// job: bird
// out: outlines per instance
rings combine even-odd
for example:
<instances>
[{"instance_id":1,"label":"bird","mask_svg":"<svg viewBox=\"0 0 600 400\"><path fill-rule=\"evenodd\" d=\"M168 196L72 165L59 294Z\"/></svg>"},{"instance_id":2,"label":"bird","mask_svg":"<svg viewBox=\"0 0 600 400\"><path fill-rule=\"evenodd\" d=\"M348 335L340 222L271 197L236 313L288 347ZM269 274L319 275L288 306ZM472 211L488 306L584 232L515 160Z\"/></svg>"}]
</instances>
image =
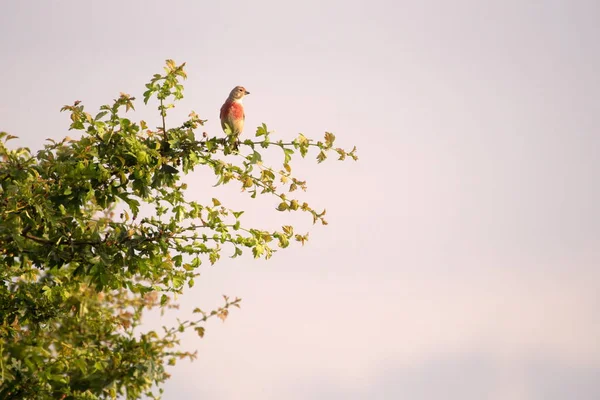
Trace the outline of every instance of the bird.
<instances>
[{"instance_id":1,"label":"bird","mask_svg":"<svg viewBox=\"0 0 600 400\"><path fill-rule=\"evenodd\" d=\"M239 136L243 131L245 116L242 100L246 95L251 94L242 86L237 86L232 89L228 97L220 109L220 115L221 125L226 134L229 127L231 137L237 142Z\"/></svg>"}]
</instances>

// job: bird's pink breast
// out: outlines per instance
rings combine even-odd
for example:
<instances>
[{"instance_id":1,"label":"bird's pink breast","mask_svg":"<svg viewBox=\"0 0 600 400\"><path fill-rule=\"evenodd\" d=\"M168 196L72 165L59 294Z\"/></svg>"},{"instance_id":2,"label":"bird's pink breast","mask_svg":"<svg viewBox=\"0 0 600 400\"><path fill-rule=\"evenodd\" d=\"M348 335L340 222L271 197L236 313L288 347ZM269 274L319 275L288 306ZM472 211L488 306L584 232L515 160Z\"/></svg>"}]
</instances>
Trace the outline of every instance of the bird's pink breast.
<instances>
[{"instance_id":1,"label":"bird's pink breast","mask_svg":"<svg viewBox=\"0 0 600 400\"><path fill-rule=\"evenodd\" d=\"M231 102L227 101L223 106L221 110L221 119L231 119L236 120L244 118L244 112L243 105L237 102Z\"/></svg>"}]
</instances>

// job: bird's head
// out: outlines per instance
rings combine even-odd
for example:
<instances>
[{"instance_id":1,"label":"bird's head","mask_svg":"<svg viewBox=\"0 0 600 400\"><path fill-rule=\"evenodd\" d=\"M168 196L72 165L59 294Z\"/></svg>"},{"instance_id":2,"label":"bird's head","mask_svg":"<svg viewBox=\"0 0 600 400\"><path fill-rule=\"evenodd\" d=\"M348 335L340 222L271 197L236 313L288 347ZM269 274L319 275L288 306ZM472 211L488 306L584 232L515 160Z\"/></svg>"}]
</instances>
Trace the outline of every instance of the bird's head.
<instances>
[{"instance_id":1,"label":"bird's head","mask_svg":"<svg viewBox=\"0 0 600 400\"><path fill-rule=\"evenodd\" d=\"M230 93L229 98L232 100L240 100L245 96L249 94L251 94L242 86L236 86Z\"/></svg>"}]
</instances>

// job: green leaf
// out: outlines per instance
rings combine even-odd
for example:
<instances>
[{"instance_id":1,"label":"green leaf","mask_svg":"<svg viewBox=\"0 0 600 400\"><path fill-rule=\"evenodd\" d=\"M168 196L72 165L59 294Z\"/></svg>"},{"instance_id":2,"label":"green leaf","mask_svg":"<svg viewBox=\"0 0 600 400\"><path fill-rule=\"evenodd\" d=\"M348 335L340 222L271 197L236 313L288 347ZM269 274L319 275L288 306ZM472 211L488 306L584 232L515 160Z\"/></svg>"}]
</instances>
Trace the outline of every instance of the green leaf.
<instances>
[{"instance_id":1,"label":"green leaf","mask_svg":"<svg viewBox=\"0 0 600 400\"><path fill-rule=\"evenodd\" d=\"M239 211L235 212L236 211L232 212L232 213L236 219L240 217L244 212L245 211Z\"/></svg>"},{"instance_id":2,"label":"green leaf","mask_svg":"<svg viewBox=\"0 0 600 400\"><path fill-rule=\"evenodd\" d=\"M231 258L235 258L242 255L243 253L242 249L236 246L234 252L234 253L231 257Z\"/></svg>"},{"instance_id":3,"label":"green leaf","mask_svg":"<svg viewBox=\"0 0 600 400\"><path fill-rule=\"evenodd\" d=\"M284 148L284 165L288 165L292 158L291 156L294 154L294 150L289 148Z\"/></svg>"},{"instance_id":4,"label":"green leaf","mask_svg":"<svg viewBox=\"0 0 600 400\"><path fill-rule=\"evenodd\" d=\"M250 156L249 160L251 164L255 164L262 161L262 159L261 154L255 151L254 151L252 155Z\"/></svg>"},{"instance_id":5,"label":"green leaf","mask_svg":"<svg viewBox=\"0 0 600 400\"><path fill-rule=\"evenodd\" d=\"M199 337L203 338L205 333L205 328L203 327L195 327L194 329L198 335Z\"/></svg>"},{"instance_id":6,"label":"green leaf","mask_svg":"<svg viewBox=\"0 0 600 400\"><path fill-rule=\"evenodd\" d=\"M161 169L163 171L170 174L175 174L179 171L177 169L172 166L165 164L164 164Z\"/></svg>"},{"instance_id":7,"label":"green leaf","mask_svg":"<svg viewBox=\"0 0 600 400\"><path fill-rule=\"evenodd\" d=\"M265 247L261 244L259 243L260 244L256 244L252 250L253 252L253 256L256 258L260 257L265 251Z\"/></svg>"},{"instance_id":8,"label":"green leaf","mask_svg":"<svg viewBox=\"0 0 600 400\"><path fill-rule=\"evenodd\" d=\"M327 156L324 151L320 151L317 157L318 164L324 161L327 157Z\"/></svg>"},{"instance_id":9,"label":"green leaf","mask_svg":"<svg viewBox=\"0 0 600 400\"><path fill-rule=\"evenodd\" d=\"M255 134L256 137L265 136L269 134L266 124L262 123L261 126L258 127Z\"/></svg>"},{"instance_id":10,"label":"green leaf","mask_svg":"<svg viewBox=\"0 0 600 400\"><path fill-rule=\"evenodd\" d=\"M327 148L331 148L333 145L335 141L335 136L333 133L327 132L326 132L324 137L326 146Z\"/></svg>"},{"instance_id":11,"label":"green leaf","mask_svg":"<svg viewBox=\"0 0 600 400\"><path fill-rule=\"evenodd\" d=\"M109 112L106 111L102 111L100 112L95 116L94 120L97 121L101 119L103 117Z\"/></svg>"}]
</instances>

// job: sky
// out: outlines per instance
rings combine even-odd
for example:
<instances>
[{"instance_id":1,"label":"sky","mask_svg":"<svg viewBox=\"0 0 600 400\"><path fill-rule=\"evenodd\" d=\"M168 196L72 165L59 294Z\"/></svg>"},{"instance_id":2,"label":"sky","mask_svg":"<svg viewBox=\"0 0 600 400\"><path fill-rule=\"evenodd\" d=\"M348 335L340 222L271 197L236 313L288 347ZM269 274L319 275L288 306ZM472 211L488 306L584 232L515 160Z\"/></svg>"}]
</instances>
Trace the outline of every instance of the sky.
<instances>
[{"instance_id":1,"label":"sky","mask_svg":"<svg viewBox=\"0 0 600 400\"><path fill-rule=\"evenodd\" d=\"M358 146L359 162L299 162L295 169L310 185L306 197L317 208L327 208L329 225L312 227L310 221L278 213L271 199L251 200L235 188L213 188L209 174L201 170L188 177L191 197L203 201L217 196L227 206L246 210L245 223L270 227L292 222L311 233L309 244L279 252L269 261L225 259L212 267L203 267L194 287L178 299L182 306L175 317L191 319L193 307L218 307L222 293L243 298L241 309L232 312L226 322L209 322L205 338L185 334L182 343L186 349L199 351L198 361L178 363L165 387L164 399L486 399L600 399L600 108L600 2L583 0L395 1L317 1L287 2L271 0L213 2L191 1L37 1L0 2L0 92L0 129L20 137L18 144L39 150L45 139L68 136L68 117L59 108L80 99L90 111L126 92L142 99L143 86L168 58L187 63L186 95L170 116L175 126L192 110L208 121L204 130L219 134L218 109L234 85L244 85L252 94L245 99L247 135L263 122L281 138L321 137L326 130L335 133L340 147ZM155 110L138 102L136 117L155 122ZM153 317L146 322L150 327L174 321Z\"/></svg>"}]
</instances>

